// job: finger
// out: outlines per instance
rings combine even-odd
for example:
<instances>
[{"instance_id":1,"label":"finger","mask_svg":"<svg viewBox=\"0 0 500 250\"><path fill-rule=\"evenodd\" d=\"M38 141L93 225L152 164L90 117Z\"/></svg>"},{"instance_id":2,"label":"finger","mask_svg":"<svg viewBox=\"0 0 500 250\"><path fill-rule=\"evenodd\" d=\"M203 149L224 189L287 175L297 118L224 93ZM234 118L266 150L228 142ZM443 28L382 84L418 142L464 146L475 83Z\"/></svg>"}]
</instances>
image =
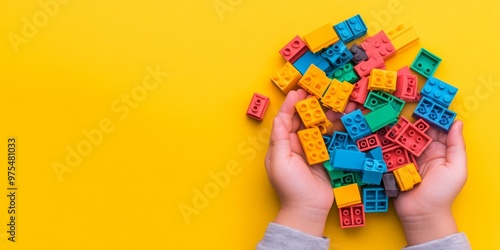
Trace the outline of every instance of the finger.
<instances>
[{"instance_id":1,"label":"finger","mask_svg":"<svg viewBox=\"0 0 500 250\"><path fill-rule=\"evenodd\" d=\"M452 171L462 171L466 172L467 170L465 144L463 136L463 125L462 121L458 120L453 123L448 135L447 142L447 162L451 168L455 169Z\"/></svg>"},{"instance_id":2,"label":"finger","mask_svg":"<svg viewBox=\"0 0 500 250\"><path fill-rule=\"evenodd\" d=\"M274 171L269 167L279 167L285 164L278 164L272 161L280 160L278 161L284 161L290 157L291 151L290 138L290 134L286 126L284 121L279 117L275 117L273 121L273 125L270 140L270 144L268 154L269 152L269 158L270 163L266 168L269 174Z\"/></svg>"},{"instance_id":3,"label":"finger","mask_svg":"<svg viewBox=\"0 0 500 250\"><path fill-rule=\"evenodd\" d=\"M344 111L345 114L349 113L353 111L358 108L359 108L357 103L351 101L351 102L348 103Z\"/></svg>"},{"instance_id":4,"label":"finger","mask_svg":"<svg viewBox=\"0 0 500 250\"><path fill-rule=\"evenodd\" d=\"M334 122L338 120L342 117L343 114L332 110L330 109L326 111L325 114L326 115L328 120L332 122Z\"/></svg>"}]
</instances>

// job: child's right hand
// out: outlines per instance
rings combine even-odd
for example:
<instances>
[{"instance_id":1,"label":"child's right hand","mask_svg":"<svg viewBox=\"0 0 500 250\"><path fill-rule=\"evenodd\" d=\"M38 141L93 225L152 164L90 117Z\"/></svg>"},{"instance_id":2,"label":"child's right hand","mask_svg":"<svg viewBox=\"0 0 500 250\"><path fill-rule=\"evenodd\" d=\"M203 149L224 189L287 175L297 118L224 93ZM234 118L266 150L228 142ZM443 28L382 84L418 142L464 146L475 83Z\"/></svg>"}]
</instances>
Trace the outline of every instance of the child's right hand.
<instances>
[{"instance_id":1,"label":"child's right hand","mask_svg":"<svg viewBox=\"0 0 500 250\"><path fill-rule=\"evenodd\" d=\"M463 187L467 178L467 162L464 139L462 133L463 127L463 123L457 120L453 124L448 134L438 131L433 128L429 129L428 135L433 138L433 142L429 146L418 159L419 171L422 177L422 182L411 190L403 192L394 200L394 205L404 229L408 246L415 245L444 237L458 232L454 218L451 211L452 203Z\"/></svg>"}]
</instances>

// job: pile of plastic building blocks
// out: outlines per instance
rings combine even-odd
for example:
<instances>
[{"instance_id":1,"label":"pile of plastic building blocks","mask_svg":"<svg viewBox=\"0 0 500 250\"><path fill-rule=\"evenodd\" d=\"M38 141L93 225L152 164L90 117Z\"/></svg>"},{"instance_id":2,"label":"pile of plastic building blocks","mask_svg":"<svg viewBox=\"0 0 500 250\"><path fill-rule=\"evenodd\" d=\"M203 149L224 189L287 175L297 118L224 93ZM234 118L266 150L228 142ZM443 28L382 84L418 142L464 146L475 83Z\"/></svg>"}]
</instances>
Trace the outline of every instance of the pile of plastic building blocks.
<instances>
[{"instance_id":1,"label":"pile of plastic building blocks","mask_svg":"<svg viewBox=\"0 0 500 250\"><path fill-rule=\"evenodd\" d=\"M397 70L386 69L385 62L404 50L418 42L419 38L411 25L403 24L387 33L381 31L360 41L367 32L366 26L359 14L333 26L327 24L301 37L296 36L279 51L286 61L282 68L270 79L284 94L301 87L312 96L295 104L297 112L306 128L297 133L308 163L313 164L323 164L330 177L342 228L365 226L365 213L387 212L389 204L389 197L397 197L399 193L409 190L421 182L416 159L423 153L432 140L425 132L432 126L447 133L457 114L448 109L458 89L433 76L442 59L422 48L411 65ZM329 109L343 113L349 100L365 107L343 115L340 119L347 132L333 131L333 124L327 118L323 110ZM256 93L247 112L248 115L261 121L270 99ZM412 114L416 121L412 122L400 114L406 102L419 102ZM428 79L419 92L417 73Z\"/></svg>"}]
</instances>

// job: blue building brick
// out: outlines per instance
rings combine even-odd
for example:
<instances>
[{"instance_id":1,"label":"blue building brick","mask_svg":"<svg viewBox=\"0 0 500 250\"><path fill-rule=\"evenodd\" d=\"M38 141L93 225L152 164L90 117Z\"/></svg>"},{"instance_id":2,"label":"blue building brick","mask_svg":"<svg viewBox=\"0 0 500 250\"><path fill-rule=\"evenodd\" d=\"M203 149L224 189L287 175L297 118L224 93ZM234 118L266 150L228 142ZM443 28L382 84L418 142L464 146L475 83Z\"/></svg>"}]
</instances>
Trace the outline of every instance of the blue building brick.
<instances>
[{"instance_id":1,"label":"blue building brick","mask_svg":"<svg viewBox=\"0 0 500 250\"><path fill-rule=\"evenodd\" d=\"M353 57L353 56L349 50L342 41L338 41L338 42L328 47L324 50L322 51L320 55L326 60L330 63L332 70L330 71L334 71L340 68L346 64L346 63L350 62Z\"/></svg>"},{"instance_id":2,"label":"blue building brick","mask_svg":"<svg viewBox=\"0 0 500 250\"><path fill-rule=\"evenodd\" d=\"M362 181L363 183L368 184L380 185L380 184L382 180L383 173L387 172L387 167L384 161L382 160L376 160L369 158L365 158L362 176Z\"/></svg>"},{"instance_id":3,"label":"blue building brick","mask_svg":"<svg viewBox=\"0 0 500 250\"><path fill-rule=\"evenodd\" d=\"M382 149L379 145L378 147L372 149L368 151L366 157L369 158L376 160L383 160L383 154Z\"/></svg>"},{"instance_id":4,"label":"blue building brick","mask_svg":"<svg viewBox=\"0 0 500 250\"><path fill-rule=\"evenodd\" d=\"M337 24L333 27L338 36L342 42L347 43L354 40L355 39L353 34L346 21L344 21Z\"/></svg>"},{"instance_id":5,"label":"blue building brick","mask_svg":"<svg viewBox=\"0 0 500 250\"><path fill-rule=\"evenodd\" d=\"M341 120L348 133L353 140L356 141L371 134L371 132L370 127L369 127L367 122L360 109L357 109L347 114L342 117Z\"/></svg>"},{"instance_id":6,"label":"blue building brick","mask_svg":"<svg viewBox=\"0 0 500 250\"><path fill-rule=\"evenodd\" d=\"M388 198L385 194L384 189L381 187L364 187L363 190L363 203L365 207L365 212L387 212L388 210L388 202L389 202Z\"/></svg>"},{"instance_id":7,"label":"blue building brick","mask_svg":"<svg viewBox=\"0 0 500 250\"><path fill-rule=\"evenodd\" d=\"M332 136L327 135L323 135L324 144L328 146L331 142L332 138Z\"/></svg>"},{"instance_id":8,"label":"blue building brick","mask_svg":"<svg viewBox=\"0 0 500 250\"><path fill-rule=\"evenodd\" d=\"M359 14L350 18L345 21L346 22L354 37L354 39L356 39L362 36L367 33L367 28L364 22Z\"/></svg>"},{"instance_id":9,"label":"blue building brick","mask_svg":"<svg viewBox=\"0 0 500 250\"><path fill-rule=\"evenodd\" d=\"M329 63L319 54L312 53L311 51L307 51L307 52L294 62L293 65L303 76L307 70L312 63L322 70L326 72L328 71L328 72L332 71L332 69Z\"/></svg>"},{"instance_id":10,"label":"blue building brick","mask_svg":"<svg viewBox=\"0 0 500 250\"><path fill-rule=\"evenodd\" d=\"M421 118L431 125L443 131L448 132L452 124L456 117L456 113L438 104L431 100L426 97L422 97L422 98L415 109L413 115L416 119Z\"/></svg>"},{"instance_id":11,"label":"blue building brick","mask_svg":"<svg viewBox=\"0 0 500 250\"><path fill-rule=\"evenodd\" d=\"M449 107L456 94L458 90L457 88L451 85L436 78L431 76L427 80L421 91L421 95L427 97L432 100L446 108Z\"/></svg>"},{"instance_id":12,"label":"blue building brick","mask_svg":"<svg viewBox=\"0 0 500 250\"><path fill-rule=\"evenodd\" d=\"M359 171L363 171L365 160L366 153L362 152L344 149L336 149L330 152L330 162L332 167L336 170Z\"/></svg>"}]
</instances>

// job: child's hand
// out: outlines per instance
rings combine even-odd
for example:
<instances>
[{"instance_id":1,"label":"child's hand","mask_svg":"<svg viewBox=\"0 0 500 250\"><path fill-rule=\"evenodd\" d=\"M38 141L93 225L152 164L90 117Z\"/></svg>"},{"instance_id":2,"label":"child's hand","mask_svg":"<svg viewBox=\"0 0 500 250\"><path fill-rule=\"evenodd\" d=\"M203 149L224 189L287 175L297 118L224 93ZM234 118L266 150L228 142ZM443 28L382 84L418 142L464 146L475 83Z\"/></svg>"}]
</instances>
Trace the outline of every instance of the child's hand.
<instances>
[{"instance_id":1,"label":"child's hand","mask_svg":"<svg viewBox=\"0 0 500 250\"><path fill-rule=\"evenodd\" d=\"M455 121L450 130L448 135L433 128L430 128L428 133L434 140L418 159L419 171L422 177L422 182L411 190L402 193L394 201L395 208L404 228L408 245L415 245L433 240L457 233L458 229L451 211L452 203L466 182L467 176L467 162L465 149L465 145L462 133L463 125L462 121Z\"/></svg>"},{"instance_id":2,"label":"child's hand","mask_svg":"<svg viewBox=\"0 0 500 250\"><path fill-rule=\"evenodd\" d=\"M316 165L310 166L305 160L302 148L296 133L301 125L300 117L296 114L294 105L299 101L305 99L308 93L301 89L297 91L290 91L287 96L278 114L274 119L270 143L265 162L267 174L271 184L278 194L281 202L281 208L275 220L276 223L300 230L305 233L322 237L326 220L334 199L330 180L328 175L321 165Z\"/></svg>"}]
</instances>

